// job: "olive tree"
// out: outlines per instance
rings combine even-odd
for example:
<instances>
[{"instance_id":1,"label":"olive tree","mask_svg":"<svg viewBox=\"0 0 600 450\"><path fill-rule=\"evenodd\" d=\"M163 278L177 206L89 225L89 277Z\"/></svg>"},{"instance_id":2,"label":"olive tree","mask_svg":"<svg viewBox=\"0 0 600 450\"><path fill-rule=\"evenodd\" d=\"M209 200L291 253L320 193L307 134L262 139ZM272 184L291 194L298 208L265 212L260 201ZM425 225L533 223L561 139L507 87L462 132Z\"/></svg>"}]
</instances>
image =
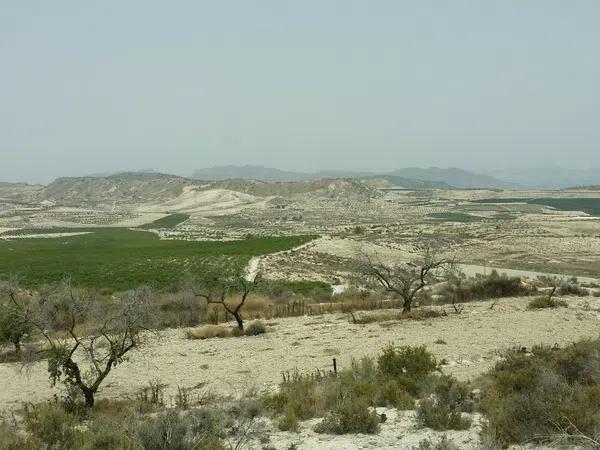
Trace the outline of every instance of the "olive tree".
<instances>
[{"instance_id":1,"label":"olive tree","mask_svg":"<svg viewBox=\"0 0 600 450\"><path fill-rule=\"evenodd\" d=\"M94 406L94 398L102 383L112 370L124 361L128 353L142 344L144 339L144 331L148 330L153 317L149 290L145 288L132 291L120 298L110 299L101 299L85 290L77 289L72 286L67 280L58 287L41 294L39 301L29 309L14 299L13 305L26 315L32 326L45 342L38 354L47 359L50 381L53 386L59 382L80 391L84 398L86 406L90 407Z\"/></svg>"},{"instance_id":2,"label":"olive tree","mask_svg":"<svg viewBox=\"0 0 600 450\"><path fill-rule=\"evenodd\" d=\"M9 282L2 282L0 285L0 344L9 343L13 345L16 354L21 353L21 344L24 338L32 332L32 325L22 310L15 305L18 297L21 303L25 303L28 296L17 288L16 284Z\"/></svg>"},{"instance_id":3,"label":"olive tree","mask_svg":"<svg viewBox=\"0 0 600 450\"><path fill-rule=\"evenodd\" d=\"M456 264L453 259L444 258L439 256L438 249L429 242L423 242L418 245L419 256L413 261L403 262L392 264L381 262L378 258L365 255L359 269L368 282L400 297L403 302L403 312L410 312L415 298L430 282L434 281L438 272L447 270Z\"/></svg>"}]
</instances>

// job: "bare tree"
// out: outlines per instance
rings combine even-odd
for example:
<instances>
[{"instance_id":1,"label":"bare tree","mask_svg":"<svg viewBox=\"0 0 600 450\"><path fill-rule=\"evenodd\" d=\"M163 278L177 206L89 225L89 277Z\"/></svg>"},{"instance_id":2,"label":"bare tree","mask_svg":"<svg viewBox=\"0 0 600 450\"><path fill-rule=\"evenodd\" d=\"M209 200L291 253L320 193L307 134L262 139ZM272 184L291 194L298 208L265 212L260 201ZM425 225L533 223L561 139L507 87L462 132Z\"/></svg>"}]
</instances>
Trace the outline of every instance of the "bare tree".
<instances>
[{"instance_id":1,"label":"bare tree","mask_svg":"<svg viewBox=\"0 0 600 450\"><path fill-rule=\"evenodd\" d=\"M143 344L143 332L147 330L153 317L149 290L145 288L132 291L123 298L112 300L101 300L83 290L74 289L67 280L60 287L43 293L37 304L32 308L28 308L16 300L12 303L29 318L30 322L46 343L38 353L47 359L49 376L53 386L59 381L80 391L84 397L86 406L90 407L94 406L94 397L103 381L115 367L124 361L127 353Z\"/></svg>"},{"instance_id":2,"label":"bare tree","mask_svg":"<svg viewBox=\"0 0 600 450\"><path fill-rule=\"evenodd\" d=\"M439 257L436 248L429 243L424 243L418 246L421 254L418 261L392 265L383 263L376 258L367 256L361 265L361 272L371 282L389 292L394 293L401 297L403 301L403 312L409 312L418 293L422 291L435 276L436 271L448 269L455 264L453 259Z\"/></svg>"},{"instance_id":3,"label":"bare tree","mask_svg":"<svg viewBox=\"0 0 600 450\"><path fill-rule=\"evenodd\" d=\"M455 262L454 262L445 268L445 277L447 285L447 290L446 295L449 299L452 307L457 314L462 313L464 306L458 303L465 300L465 285L466 277L465 273L460 270Z\"/></svg>"},{"instance_id":4,"label":"bare tree","mask_svg":"<svg viewBox=\"0 0 600 450\"><path fill-rule=\"evenodd\" d=\"M203 298L210 304L220 304L226 312L236 321L238 330L243 333L244 331L244 321L242 315L242 310L249 296L260 282L260 274L256 274L251 281L244 271L237 268L214 278L212 283L204 283L199 286L197 284L192 286L193 291L195 296ZM230 297L239 295L239 301L232 301Z\"/></svg>"}]
</instances>

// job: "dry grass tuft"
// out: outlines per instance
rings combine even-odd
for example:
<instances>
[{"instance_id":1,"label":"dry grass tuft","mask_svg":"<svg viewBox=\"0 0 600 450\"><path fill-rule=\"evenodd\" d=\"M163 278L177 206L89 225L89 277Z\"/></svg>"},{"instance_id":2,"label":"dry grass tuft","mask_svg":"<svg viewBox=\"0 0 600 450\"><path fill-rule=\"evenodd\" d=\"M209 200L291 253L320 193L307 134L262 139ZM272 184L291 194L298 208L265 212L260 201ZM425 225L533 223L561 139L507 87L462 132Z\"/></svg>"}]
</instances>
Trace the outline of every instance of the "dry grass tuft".
<instances>
[{"instance_id":1,"label":"dry grass tuft","mask_svg":"<svg viewBox=\"0 0 600 450\"><path fill-rule=\"evenodd\" d=\"M200 340L219 337L220 338L225 338L233 336L232 329L218 325L206 325L201 327L187 331L186 335L188 339L200 339Z\"/></svg>"},{"instance_id":2,"label":"dry grass tuft","mask_svg":"<svg viewBox=\"0 0 600 450\"><path fill-rule=\"evenodd\" d=\"M399 320L421 320L443 316L443 312L432 309L424 308L418 308L404 313L400 311L382 311L374 313L366 314L356 317L354 323L361 324Z\"/></svg>"}]
</instances>

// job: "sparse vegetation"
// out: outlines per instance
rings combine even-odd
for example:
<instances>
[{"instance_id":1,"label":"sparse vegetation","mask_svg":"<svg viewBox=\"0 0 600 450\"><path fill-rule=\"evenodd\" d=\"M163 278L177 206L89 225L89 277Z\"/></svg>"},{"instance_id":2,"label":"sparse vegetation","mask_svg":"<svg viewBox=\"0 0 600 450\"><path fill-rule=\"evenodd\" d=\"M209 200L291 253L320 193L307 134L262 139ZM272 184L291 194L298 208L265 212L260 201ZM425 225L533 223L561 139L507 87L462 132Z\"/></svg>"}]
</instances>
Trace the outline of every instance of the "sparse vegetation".
<instances>
[{"instance_id":1,"label":"sparse vegetation","mask_svg":"<svg viewBox=\"0 0 600 450\"><path fill-rule=\"evenodd\" d=\"M429 439L425 439L420 442L418 446L413 448L413 450L460 450L460 448L453 443L448 439L446 435L444 435L437 440L433 441Z\"/></svg>"},{"instance_id":2,"label":"sparse vegetation","mask_svg":"<svg viewBox=\"0 0 600 450\"><path fill-rule=\"evenodd\" d=\"M295 429L298 420L304 420L314 417L325 417L316 427L316 432L337 434L350 433L376 433L380 419L372 408L378 406L391 406L401 409L414 409L417 397L433 395L436 401L422 408L423 426L432 426L438 429L464 429L470 423L459 414L466 406L466 387L451 377L436 375L437 363L431 354L423 347L386 347L376 361L370 358L354 359L350 368L336 374L319 372L304 375L297 372L285 375L279 393L267 396L263 400L268 409L280 417L278 425L284 429Z\"/></svg>"},{"instance_id":3,"label":"sparse vegetation","mask_svg":"<svg viewBox=\"0 0 600 450\"><path fill-rule=\"evenodd\" d=\"M21 352L21 344L24 338L32 332L33 326L29 319L19 305L25 306L28 302L23 293L21 293L14 283L6 282L0 284L0 345L7 343L11 344L14 348L15 356Z\"/></svg>"},{"instance_id":4,"label":"sparse vegetation","mask_svg":"<svg viewBox=\"0 0 600 450\"><path fill-rule=\"evenodd\" d=\"M528 295L530 291L522 282L519 277L510 277L505 274L499 274L494 269L488 276L478 275L476 277L467 279L464 274L454 272L449 275L446 287L441 293L443 301L449 303L457 303L496 298Z\"/></svg>"},{"instance_id":5,"label":"sparse vegetation","mask_svg":"<svg viewBox=\"0 0 600 450\"><path fill-rule=\"evenodd\" d=\"M99 301L93 294L71 287L69 280L65 280L57 287L49 290L33 305L24 302L14 295L10 297L12 306L27 322L43 340L44 344L36 354L47 359L49 376L52 386L61 381L67 388L75 388L83 396L87 407L93 407L96 393L111 370L124 361L125 356L132 350L140 346L143 339L142 332L149 328L153 317L149 291L145 289L130 292L119 302L109 302ZM87 327L82 330L84 323Z\"/></svg>"},{"instance_id":6,"label":"sparse vegetation","mask_svg":"<svg viewBox=\"0 0 600 450\"><path fill-rule=\"evenodd\" d=\"M500 362L481 380L483 391L481 406L495 432L498 442L503 445L525 442L550 442L560 438L564 442L583 443L583 438L587 435L589 444L600 428L600 341L596 339L579 341L563 348L544 346L533 347L530 354L517 349L507 351Z\"/></svg>"},{"instance_id":7,"label":"sparse vegetation","mask_svg":"<svg viewBox=\"0 0 600 450\"><path fill-rule=\"evenodd\" d=\"M226 311L229 316L235 320L240 334L244 334L244 319L242 315L242 311L250 294L259 282L260 278L258 275L252 280L248 280L243 268L238 267L226 272L211 276L207 281L199 285L193 285L193 291L195 296L205 299L208 305L219 305ZM238 293L240 298L231 302L231 296Z\"/></svg>"},{"instance_id":8,"label":"sparse vegetation","mask_svg":"<svg viewBox=\"0 0 600 450\"><path fill-rule=\"evenodd\" d=\"M364 324L396 320L422 320L439 317L445 315L442 311L426 308L419 308L405 313L394 311L383 311L374 313L362 314L355 317L354 316L353 323L360 324Z\"/></svg>"},{"instance_id":9,"label":"sparse vegetation","mask_svg":"<svg viewBox=\"0 0 600 450\"><path fill-rule=\"evenodd\" d=\"M378 432L379 428L379 418L377 414L369 409L367 401L361 398L357 399L349 398L345 398L339 402L334 409L330 411L320 423L316 425L315 430L318 433L341 434L354 433L373 434Z\"/></svg>"},{"instance_id":10,"label":"sparse vegetation","mask_svg":"<svg viewBox=\"0 0 600 450\"><path fill-rule=\"evenodd\" d=\"M266 333L267 329L264 323L260 321L256 321L252 323L245 329L245 335L248 336L255 336Z\"/></svg>"},{"instance_id":11,"label":"sparse vegetation","mask_svg":"<svg viewBox=\"0 0 600 450\"><path fill-rule=\"evenodd\" d=\"M371 283L383 289L400 297L403 301L403 312L411 311L414 299L427 285L435 276L436 271L447 269L453 266L453 260L442 258L438 255L438 251L430 242L422 242L420 246L421 258L419 262L391 265L376 261L370 257L366 257L361 266L361 272Z\"/></svg>"},{"instance_id":12,"label":"sparse vegetation","mask_svg":"<svg viewBox=\"0 0 600 450\"><path fill-rule=\"evenodd\" d=\"M528 305L528 309L532 310L535 309L555 308L560 307L567 307L567 303L563 300L557 299L547 296L538 296L529 301Z\"/></svg>"},{"instance_id":13,"label":"sparse vegetation","mask_svg":"<svg viewBox=\"0 0 600 450\"><path fill-rule=\"evenodd\" d=\"M205 339L218 337L219 338L224 338L232 336L232 332L231 328L226 327L218 325L206 325L195 329L189 330L186 333L188 339L198 339L202 340Z\"/></svg>"},{"instance_id":14,"label":"sparse vegetation","mask_svg":"<svg viewBox=\"0 0 600 450\"><path fill-rule=\"evenodd\" d=\"M428 395L421 399L417 408L417 421L420 426L435 429L433 430L443 431L451 429L458 430L468 429L472 422L462 416L462 412L467 409L468 401L468 392L465 384L461 383L446 375L442 375L436 378L430 378L429 382L430 384L427 391Z\"/></svg>"}]
</instances>

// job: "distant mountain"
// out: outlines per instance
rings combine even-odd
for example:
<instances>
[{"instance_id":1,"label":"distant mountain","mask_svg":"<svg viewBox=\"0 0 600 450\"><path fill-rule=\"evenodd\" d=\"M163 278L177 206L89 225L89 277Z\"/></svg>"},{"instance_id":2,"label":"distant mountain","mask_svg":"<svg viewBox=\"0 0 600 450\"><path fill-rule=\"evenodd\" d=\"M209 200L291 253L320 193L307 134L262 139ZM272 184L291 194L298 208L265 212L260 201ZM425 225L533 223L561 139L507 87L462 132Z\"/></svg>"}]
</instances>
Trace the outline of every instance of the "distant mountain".
<instances>
[{"instance_id":1,"label":"distant mountain","mask_svg":"<svg viewBox=\"0 0 600 450\"><path fill-rule=\"evenodd\" d=\"M216 166L211 168L199 169L192 174L192 178L202 180L211 181L231 179L249 179L268 182L287 181L298 181L310 179L310 174L306 174L295 172L287 171L259 166L246 165L244 166Z\"/></svg>"},{"instance_id":2,"label":"distant mountain","mask_svg":"<svg viewBox=\"0 0 600 450\"><path fill-rule=\"evenodd\" d=\"M600 185L586 185L584 186L576 186L564 188L563 190L570 191L600 191Z\"/></svg>"},{"instance_id":3,"label":"distant mountain","mask_svg":"<svg viewBox=\"0 0 600 450\"><path fill-rule=\"evenodd\" d=\"M501 180L518 184L528 188L559 189L577 186L600 185L600 168L580 169L573 169L557 167L540 166L535 168L511 168L507 169L486 171L489 174Z\"/></svg>"},{"instance_id":4,"label":"distant mountain","mask_svg":"<svg viewBox=\"0 0 600 450\"><path fill-rule=\"evenodd\" d=\"M354 178L358 179L379 178L387 178L392 185L415 189L420 188L427 189L436 188L440 189L461 188L514 188L515 184L502 181L490 176L478 174L460 169L454 168L445 169L435 168L424 169L420 168L412 168L400 169L390 172L379 173L363 171L347 171L327 170L311 173L293 172L259 166L218 166L195 171L191 178L206 180L247 179L270 182L277 181L298 181L337 178Z\"/></svg>"},{"instance_id":5,"label":"distant mountain","mask_svg":"<svg viewBox=\"0 0 600 450\"><path fill-rule=\"evenodd\" d=\"M387 187L390 188L395 188L393 187L408 189L453 189L455 188L451 185L442 181L436 181L419 179L390 175L387 175L373 178L370 179L383 180L388 183L388 186L380 186L383 188ZM369 184L369 179L365 179L365 183Z\"/></svg>"},{"instance_id":6,"label":"distant mountain","mask_svg":"<svg viewBox=\"0 0 600 450\"><path fill-rule=\"evenodd\" d=\"M154 174L159 173L152 169L139 169L141 170L133 171L119 171L115 172L95 173L83 176L85 177L102 178L106 178L114 175L125 174L139 174L152 173Z\"/></svg>"},{"instance_id":7,"label":"distant mountain","mask_svg":"<svg viewBox=\"0 0 600 450\"><path fill-rule=\"evenodd\" d=\"M458 168L449 168L445 169L434 167L429 168L409 168L397 169L388 174L395 176L426 181L445 183L456 188L467 189L478 188L507 189L518 187L513 183L505 182L491 176L479 174Z\"/></svg>"}]
</instances>

